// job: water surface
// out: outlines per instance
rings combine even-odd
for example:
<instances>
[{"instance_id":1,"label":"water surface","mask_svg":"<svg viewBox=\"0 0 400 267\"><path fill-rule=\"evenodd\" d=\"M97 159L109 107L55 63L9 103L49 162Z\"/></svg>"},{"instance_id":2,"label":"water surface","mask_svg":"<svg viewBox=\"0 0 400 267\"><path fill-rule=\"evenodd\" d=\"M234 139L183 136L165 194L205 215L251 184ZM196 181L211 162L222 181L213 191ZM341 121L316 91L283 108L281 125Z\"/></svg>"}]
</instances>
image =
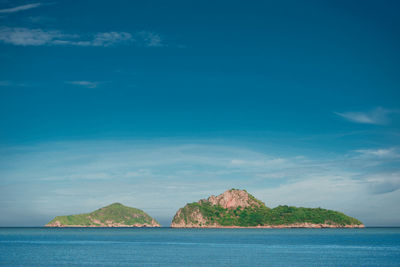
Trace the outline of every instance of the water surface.
<instances>
[{"instance_id":1,"label":"water surface","mask_svg":"<svg viewBox=\"0 0 400 267\"><path fill-rule=\"evenodd\" d=\"M400 228L333 229L182 229L160 228L0 228L0 264L12 266L378 266L400 266Z\"/></svg>"}]
</instances>

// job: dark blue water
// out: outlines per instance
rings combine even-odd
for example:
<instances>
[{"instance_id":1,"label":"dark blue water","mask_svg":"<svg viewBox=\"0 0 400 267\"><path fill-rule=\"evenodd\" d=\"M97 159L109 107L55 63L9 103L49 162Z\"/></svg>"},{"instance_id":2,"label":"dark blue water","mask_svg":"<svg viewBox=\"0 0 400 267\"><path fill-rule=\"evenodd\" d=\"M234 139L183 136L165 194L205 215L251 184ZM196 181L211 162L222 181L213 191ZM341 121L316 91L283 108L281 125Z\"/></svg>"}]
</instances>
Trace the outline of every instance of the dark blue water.
<instances>
[{"instance_id":1,"label":"dark blue water","mask_svg":"<svg viewBox=\"0 0 400 267\"><path fill-rule=\"evenodd\" d=\"M400 228L333 229L196 229L144 228L0 228L0 265L19 266L76 266L80 265L105 266L379 266L400 266Z\"/></svg>"}]
</instances>

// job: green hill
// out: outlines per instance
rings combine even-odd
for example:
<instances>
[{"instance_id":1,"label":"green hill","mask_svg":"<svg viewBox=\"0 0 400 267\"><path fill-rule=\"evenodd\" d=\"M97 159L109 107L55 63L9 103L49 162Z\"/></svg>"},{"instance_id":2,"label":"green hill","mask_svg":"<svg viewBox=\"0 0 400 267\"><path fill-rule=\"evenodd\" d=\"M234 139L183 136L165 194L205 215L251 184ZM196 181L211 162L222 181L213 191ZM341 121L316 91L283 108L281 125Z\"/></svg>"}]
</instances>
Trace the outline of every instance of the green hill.
<instances>
[{"instance_id":1,"label":"green hill","mask_svg":"<svg viewBox=\"0 0 400 267\"><path fill-rule=\"evenodd\" d=\"M160 226L158 222L140 209L125 206L119 203L115 203L99 209L90 213L74 215L58 216L49 222L46 226L53 227L158 227Z\"/></svg>"},{"instance_id":2,"label":"green hill","mask_svg":"<svg viewBox=\"0 0 400 267\"><path fill-rule=\"evenodd\" d=\"M244 190L231 189L216 197L212 196L206 200L201 200L198 202L191 203L178 210L172 222L171 227L269 227L273 228L298 227L316 228L329 227L364 227L361 222L340 212L319 208L308 208L288 206L281 206L271 209Z\"/></svg>"}]
</instances>

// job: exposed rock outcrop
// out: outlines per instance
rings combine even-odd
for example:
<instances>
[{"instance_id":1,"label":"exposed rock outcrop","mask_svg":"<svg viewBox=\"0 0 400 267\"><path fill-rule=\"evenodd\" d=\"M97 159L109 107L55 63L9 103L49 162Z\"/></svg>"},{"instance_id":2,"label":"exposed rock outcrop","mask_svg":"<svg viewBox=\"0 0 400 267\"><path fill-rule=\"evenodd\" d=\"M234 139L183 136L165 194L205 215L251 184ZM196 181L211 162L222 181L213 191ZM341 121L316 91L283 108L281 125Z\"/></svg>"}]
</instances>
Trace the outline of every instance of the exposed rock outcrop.
<instances>
[{"instance_id":1,"label":"exposed rock outcrop","mask_svg":"<svg viewBox=\"0 0 400 267\"><path fill-rule=\"evenodd\" d=\"M238 207L245 208L245 207L254 206L258 206L265 205L265 204L251 196L244 190L240 190L230 189L232 190L228 190L221 194L217 196L212 195L206 200L209 202L213 205L219 205L222 207L226 209L234 209Z\"/></svg>"},{"instance_id":2,"label":"exposed rock outcrop","mask_svg":"<svg viewBox=\"0 0 400 267\"><path fill-rule=\"evenodd\" d=\"M179 209L175 215L170 227L181 228L361 228L365 226L356 219L335 211L318 208L313 209L309 208L302 208L283 206L279 206L273 209L266 207L264 203L254 197L245 190L231 189L217 196L211 196L207 199L203 199L197 202L190 203Z\"/></svg>"}]
</instances>

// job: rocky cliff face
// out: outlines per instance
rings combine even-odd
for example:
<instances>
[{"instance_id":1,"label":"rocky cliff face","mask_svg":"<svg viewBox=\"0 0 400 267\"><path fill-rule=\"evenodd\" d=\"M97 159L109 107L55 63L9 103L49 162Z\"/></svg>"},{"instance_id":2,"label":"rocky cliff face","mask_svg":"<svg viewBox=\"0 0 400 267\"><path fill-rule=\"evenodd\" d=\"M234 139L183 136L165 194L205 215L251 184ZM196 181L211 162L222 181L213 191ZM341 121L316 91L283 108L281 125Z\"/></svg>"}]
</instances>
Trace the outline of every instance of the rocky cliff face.
<instances>
[{"instance_id":1,"label":"rocky cliff face","mask_svg":"<svg viewBox=\"0 0 400 267\"><path fill-rule=\"evenodd\" d=\"M187 228L271 228L336 228L340 227L351 228L356 228L365 227L362 223L355 219L345 215L339 212L317 208L316 209L281 206L271 209L265 206L265 204L244 190L231 189L217 196L211 196L207 199L203 199L197 202L190 203L179 209L175 215L170 227Z\"/></svg>"},{"instance_id":2,"label":"rocky cliff face","mask_svg":"<svg viewBox=\"0 0 400 267\"><path fill-rule=\"evenodd\" d=\"M240 190L233 189L229 190L228 190L221 194L217 196L211 196L205 201L207 201L213 205L219 205L225 209L235 209L239 207L242 208L253 206L258 206L265 205L265 204L251 196L244 190Z\"/></svg>"},{"instance_id":3,"label":"rocky cliff face","mask_svg":"<svg viewBox=\"0 0 400 267\"><path fill-rule=\"evenodd\" d=\"M125 206L119 203L115 203L99 209L91 213L56 217L45 226L49 227L161 227L157 221L141 210Z\"/></svg>"},{"instance_id":4,"label":"rocky cliff face","mask_svg":"<svg viewBox=\"0 0 400 267\"><path fill-rule=\"evenodd\" d=\"M188 204L183 208L179 209L174 217L170 227L205 227L207 226L212 227L216 227L219 225L215 222L211 222L206 218L201 209L202 205L210 205L222 207L224 209L242 209L246 207L255 206L260 206L265 204L249 195L245 190L241 190L231 189L217 196L212 195L207 199L202 199L197 202L198 205L192 205Z\"/></svg>"}]
</instances>

